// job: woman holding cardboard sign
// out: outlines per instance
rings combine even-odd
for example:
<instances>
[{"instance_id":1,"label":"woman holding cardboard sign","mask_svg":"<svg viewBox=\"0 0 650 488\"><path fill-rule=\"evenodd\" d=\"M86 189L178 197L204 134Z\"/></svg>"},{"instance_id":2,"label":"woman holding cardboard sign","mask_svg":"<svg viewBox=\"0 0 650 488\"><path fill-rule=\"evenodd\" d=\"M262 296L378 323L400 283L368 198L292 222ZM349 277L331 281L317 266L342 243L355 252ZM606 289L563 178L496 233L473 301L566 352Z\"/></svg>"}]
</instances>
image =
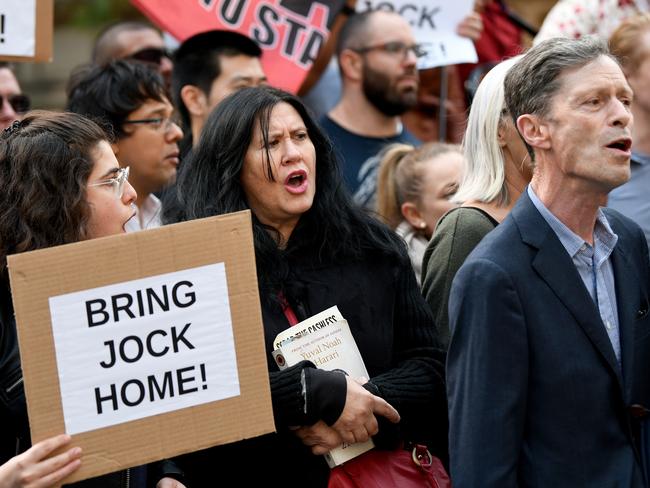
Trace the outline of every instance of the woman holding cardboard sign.
<instances>
[{"instance_id":1,"label":"woman holding cardboard sign","mask_svg":"<svg viewBox=\"0 0 650 488\"><path fill-rule=\"evenodd\" d=\"M219 466L236 473L240 485L327 486L330 469L321 455L345 443L360 443L372 437L377 447L394 447L402 441L445 441L446 429L435 430L436 421L446 419L442 367L431 317L420 294L404 246L392 232L354 207L343 187L331 145L296 96L268 87L241 90L222 101L209 117L197 148L180 170L175 198L180 204L182 219L193 219L247 209L253 212L253 230L273 405L277 433L184 456L177 459L187 477L187 486L205 486L205 481L219 471ZM272 358L274 337L294 324L336 305L346 319L370 376L370 381L315 367L324 359L304 360L281 371ZM324 343L313 351L332 346Z\"/></svg>"},{"instance_id":2,"label":"woman holding cardboard sign","mask_svg":"<svg viewBox=\"0 0 650 488\"><path fill-rule=\"evenodd\" d=\"M18 347L7 273L7 255L99 237L123 233L125 224L134 214L135 191L128 181L128 168L120 168L105 132L93 122L79 115L69 113L33 112L0 134L0 185L3 189L3 197L0 201L0 426L0 487L39 487L58 486L62 480L81 465L81 448L71 447L52 458L48 455L69 445L71 440L66 434L41 441L30 448L29 430ZM81 483L84 487L101 486L122 486L123 473L115 473Z\"/></svg>"}]
</instances>

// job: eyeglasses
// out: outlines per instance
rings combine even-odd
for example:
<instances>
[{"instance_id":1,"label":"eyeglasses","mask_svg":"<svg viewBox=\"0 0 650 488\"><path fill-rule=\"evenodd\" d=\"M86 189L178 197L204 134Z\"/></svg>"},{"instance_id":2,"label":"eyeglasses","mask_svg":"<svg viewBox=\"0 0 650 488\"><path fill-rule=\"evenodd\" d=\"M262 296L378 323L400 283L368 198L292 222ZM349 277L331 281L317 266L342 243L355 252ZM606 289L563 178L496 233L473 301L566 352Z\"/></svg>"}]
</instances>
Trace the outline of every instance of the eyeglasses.
<instances>
[{"instance_id":1,"label":"eyeglasses","mask_svg":"<svg viewBox=\"0 0 650 488\"><path fill-rule=\"evenodd\" d=\"M24 94L13 94L11 95L0 95L0 106L4 105L5 101L8 102L13 109L17 113L23 113L29 111L31 104L30 98Z\"/></svg>"},{"instance_id":2,"label":"eyeglasses","mask_svg":"<svg viewBox=\"0 0 650 488\"><path fill-rule=\"evenodd\" d=\"M132 59L153 64L160 65L163 57L171 59L171 54L168 50L160 48L147 48L138 51L130 55L128 59Z\"/></svg>"},{"instance_id":3,"label":"eyeglasses","mask_svg":"<svg viewBox=\"0 0 650 488\"><path fill-rule=\"evenodd\" d=\"M166 118L160 117L154 118L127 120L123 121L123 125L134 124L143 124L150 125L157 130L164 129L164 131L168 131L176 121L174 118L170 117Z\"/></svg>"},{"instance_id":4,"label":"eyeglasses","mask_svg":"<svg viewBox=\"0 0 650 488\"><path fill-rule=\"evenodd\" d=\"M399 56L401 60L405 60L409 52L412 52L416 58L420 58L427 54L427 50L425 49L424 44L419 43L408 45L400 41L387 42L387 43L359 48L351 48L351 50L361 54L376 50L380 50L394 56Z\"/></svg>"},{"instance_id":5,"label":"eyeglasses","mask_svg":"<svg viewBox=\"0 0 650 488\"><path fill-rule=\"evenodd\" d=\"M123 195L124 191L125 183L128 179L130 170L129 166L125 168L119 168L116 173L115 177L99 181L94 183L91 183L87 186L91 187L107 185L112 185L112 190L114 194L117 199L121 199Z\"/></svg>"}]
</instances>

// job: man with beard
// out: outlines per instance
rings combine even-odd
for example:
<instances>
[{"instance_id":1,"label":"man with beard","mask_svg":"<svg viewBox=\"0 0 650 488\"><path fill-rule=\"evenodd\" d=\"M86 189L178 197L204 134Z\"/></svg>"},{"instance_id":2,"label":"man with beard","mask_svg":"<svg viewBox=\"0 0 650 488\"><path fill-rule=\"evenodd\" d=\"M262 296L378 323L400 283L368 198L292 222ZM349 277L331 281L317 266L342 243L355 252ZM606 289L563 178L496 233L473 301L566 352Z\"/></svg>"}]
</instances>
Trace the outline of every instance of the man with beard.
<instances>
[{"instance_id":1,"label":"man with beard","mask_svg":"<svg viewBox=\"0 0 650 488\"><path fill-rule=\"evenodd\" d=\"M397 142L419 144L418 140L403 128L399 116L417 103L418 78L416 60L422 53L420 46L416 43L408 22L398 14L385 11L369 11L351 16L343 27L338 37L337 54L343 86L341 100L321 121L322 126L334 143L341 166L345 182L358 204L370 208L374 206L379 153L384 146Z\"/></svg>"}]
</instances>

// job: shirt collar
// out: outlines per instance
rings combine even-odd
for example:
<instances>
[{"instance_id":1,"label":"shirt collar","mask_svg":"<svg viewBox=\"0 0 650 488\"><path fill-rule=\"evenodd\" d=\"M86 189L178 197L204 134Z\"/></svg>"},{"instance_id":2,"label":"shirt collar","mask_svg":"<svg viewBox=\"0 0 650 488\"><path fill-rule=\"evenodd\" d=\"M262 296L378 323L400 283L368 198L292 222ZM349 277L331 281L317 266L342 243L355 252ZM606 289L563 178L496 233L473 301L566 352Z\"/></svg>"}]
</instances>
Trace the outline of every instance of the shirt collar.
<instances>
[{"instance_id":1,"label":"shirt collar","mask_svg":"<svg viewBox=\"0 0 650 488\"><path fill-rule=\"evenodd\" d=\"M575 257L578 253L587 249L591 249L592 246L571 230L552 213L548 209L537 196L529 184L527 190L529 197L534 205L548 224L558 237L563 246L571 257ZM596 217L596 221L594 229L594 247L600 247L600 256L599 261L607 259L615 247L618 237L611 228L603 211L599 207Z\"/></svg>"}]
</instances>

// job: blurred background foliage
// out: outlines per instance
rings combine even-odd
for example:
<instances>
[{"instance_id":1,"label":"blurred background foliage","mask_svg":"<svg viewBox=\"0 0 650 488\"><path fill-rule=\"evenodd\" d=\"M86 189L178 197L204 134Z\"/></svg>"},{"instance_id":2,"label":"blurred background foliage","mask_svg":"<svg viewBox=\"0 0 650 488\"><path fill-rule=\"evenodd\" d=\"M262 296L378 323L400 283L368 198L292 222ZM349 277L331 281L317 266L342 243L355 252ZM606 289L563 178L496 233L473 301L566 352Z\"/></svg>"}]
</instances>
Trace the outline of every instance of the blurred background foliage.
<instances>
[{"instance_id":1,"label":"blurred background foliage","mask_svg":"<svg viewBox=\"0 0 650 488\"><path fill-rule=\"evenodd\" d=\"M144 19L143 15L127 0L55 0L54 22L56 26L65 25L80 28L93 28L100 27L113 20Z\"/></svg>"}]
</instances>

